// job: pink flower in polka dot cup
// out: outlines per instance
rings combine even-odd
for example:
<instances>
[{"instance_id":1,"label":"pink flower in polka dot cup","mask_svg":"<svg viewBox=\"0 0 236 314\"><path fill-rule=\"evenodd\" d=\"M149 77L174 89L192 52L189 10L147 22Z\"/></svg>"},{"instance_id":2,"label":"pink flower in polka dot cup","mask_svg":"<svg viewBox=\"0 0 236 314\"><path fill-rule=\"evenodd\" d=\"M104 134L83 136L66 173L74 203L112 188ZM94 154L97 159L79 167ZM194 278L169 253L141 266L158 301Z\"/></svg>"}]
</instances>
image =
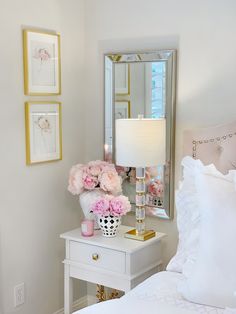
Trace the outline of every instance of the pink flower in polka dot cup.
<instances>
[{"instance_id":1,"label":"pink flower in polka dot cup","mask_svg":"<svg viewBox=\"0 0 236 314\"><path fill-rule=\"evenodd\" d=\"M101 229L103 233L103 236L108 237L115 237L117 233L118 228L121 222L121 217L131 210L131 205L127 197L122 195L119 196L106 195L98 197L92 205L91 210L98 218L97 220Z\"/></svg>"}]
</instances>

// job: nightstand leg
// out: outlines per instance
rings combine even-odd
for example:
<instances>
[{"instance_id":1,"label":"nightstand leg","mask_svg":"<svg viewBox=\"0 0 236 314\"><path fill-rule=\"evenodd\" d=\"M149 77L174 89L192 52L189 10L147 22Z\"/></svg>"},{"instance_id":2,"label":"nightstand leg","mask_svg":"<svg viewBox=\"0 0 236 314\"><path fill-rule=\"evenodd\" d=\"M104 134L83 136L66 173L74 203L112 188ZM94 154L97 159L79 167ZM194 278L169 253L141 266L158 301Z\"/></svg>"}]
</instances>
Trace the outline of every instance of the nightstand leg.
<instances>
[{"instance_id":1,"label":"nightstand leg","mask_svg":"<svg viewBox=\"0 0 236 314\"><path fill-rule=\"evenodd\" d=\"M65 264L64 267L64 313L66 314L70 314L72 313L73 295L73 284L71 276L70 278L69 268L70 266Z\"/></svg>"}]
</instances>

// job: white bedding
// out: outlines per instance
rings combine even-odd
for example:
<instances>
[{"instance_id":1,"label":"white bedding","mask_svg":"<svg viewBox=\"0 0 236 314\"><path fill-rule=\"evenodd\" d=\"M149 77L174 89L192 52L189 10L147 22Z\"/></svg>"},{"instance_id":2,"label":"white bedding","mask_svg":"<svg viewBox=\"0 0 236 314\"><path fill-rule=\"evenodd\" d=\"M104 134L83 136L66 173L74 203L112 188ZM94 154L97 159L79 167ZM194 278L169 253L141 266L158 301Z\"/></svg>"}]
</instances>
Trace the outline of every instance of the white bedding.
<instances>
[{"instance_id":1,"label":"white bedding","mask_svg":"<svg viewBox=\"0 0 236 314\"><path fill-rule=\"evenodd\" d=\"M76 312L75 314L126 314L134 313L137 314L145 313L156 314L192 314L196 313L209 314L223 314L224 310L212 307L191 303L183 299L177 290L177 286L184 276L179 273L162 271L149 278L120 299L112 300L93 305Z\"/></svg>"}]
</instances>

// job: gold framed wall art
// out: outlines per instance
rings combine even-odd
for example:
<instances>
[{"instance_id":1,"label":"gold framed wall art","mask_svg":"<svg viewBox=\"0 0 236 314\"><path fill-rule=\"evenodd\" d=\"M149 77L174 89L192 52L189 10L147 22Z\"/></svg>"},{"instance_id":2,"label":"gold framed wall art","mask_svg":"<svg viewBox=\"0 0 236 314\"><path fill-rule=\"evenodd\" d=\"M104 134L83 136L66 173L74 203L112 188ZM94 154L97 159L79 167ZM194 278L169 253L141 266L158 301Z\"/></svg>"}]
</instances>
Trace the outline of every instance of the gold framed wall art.
<instances>
[{"instance_id":1,"label":"gold framed wall art","mask_svg":"<svg viewBox=\"0 0 236 314\"><path fill-rule=\"evenodd\" d=\"M127 119L131 117L131 108L130 101L124 100L119 100L115 101L115 119Z\"/></svg>"},{"instance_id":2,"label":"gold framed wall art","mask_svg":"<svg viewBox=\"0 0 236 314\"><path fill-rule=\"evenodd\" d=\"M49 102L25 102L25 113L26 135L26 164L28 165L38 163L60 160L62 159L62 137L61 114L61 102L47 101Z\"/></svg>"},{"instance_id":3,"label":"gold framed wall art","mask_svg":"<svg viewBox=\"0 0 236 314\"><path fill-rule=\"evenodd\" d=\"M24 89L25 95L57 95L61 94L61 72L60 49L60 35L58 34L25 29L23 32L23 45L24 67Z\"/></svg>"}]
</instances>

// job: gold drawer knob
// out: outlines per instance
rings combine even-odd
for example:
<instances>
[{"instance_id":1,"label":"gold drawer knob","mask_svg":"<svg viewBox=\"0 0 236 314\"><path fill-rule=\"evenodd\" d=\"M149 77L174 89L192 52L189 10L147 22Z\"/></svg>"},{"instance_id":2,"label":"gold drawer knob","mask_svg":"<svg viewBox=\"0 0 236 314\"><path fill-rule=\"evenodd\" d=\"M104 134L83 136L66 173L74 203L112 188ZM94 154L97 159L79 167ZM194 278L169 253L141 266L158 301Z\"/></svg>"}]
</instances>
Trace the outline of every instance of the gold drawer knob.
<instances>
[{"instance_id":1,"label":"gold drawer knob","mask_svg":"<svg viewBox=\"0 0 236 314\"><path fill-rule=\"evenodd\" d=\"M97 253L93 253L95 254L92 254L92 258L95 262L96 261L99 259L99 255Z\"/></svg>"}]
</instances>

